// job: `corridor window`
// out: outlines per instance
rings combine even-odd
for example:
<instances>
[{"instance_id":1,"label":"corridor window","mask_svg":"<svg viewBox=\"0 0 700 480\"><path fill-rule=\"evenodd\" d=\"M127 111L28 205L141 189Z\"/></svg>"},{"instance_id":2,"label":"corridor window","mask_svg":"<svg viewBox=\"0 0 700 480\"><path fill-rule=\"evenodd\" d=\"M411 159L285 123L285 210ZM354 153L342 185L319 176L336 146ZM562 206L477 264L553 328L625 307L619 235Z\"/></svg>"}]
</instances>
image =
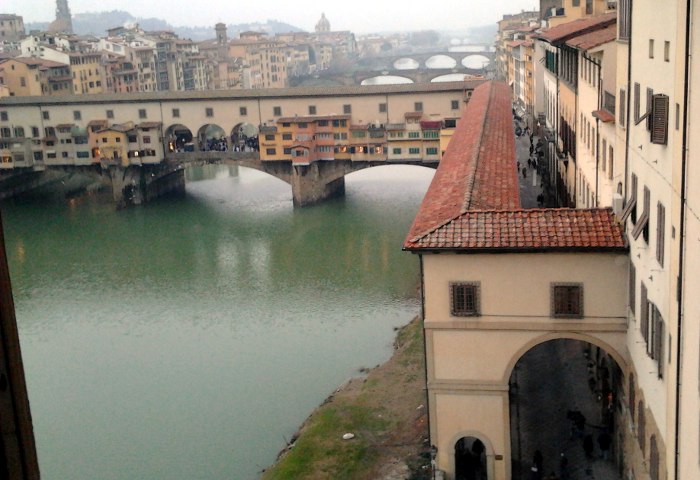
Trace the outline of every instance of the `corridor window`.
<instances>
[{"instance_id":1,"label":"corridor window","mask_svg":"<svg viewBox=\"0 0 700 480\"><path fill-rule=\"evenodd\" d=\"M553 284L551 293L552 313L552 317L575 318L581 318L583 315L583 284L575 283L566 284Z\"/></svg>"},{"instance_id":2,"label":"corridor window","mask_svg":"<svg viewBox=\"0 0 700 480\"><path fill-rule=\"evenodd\" d=\"M479 282L466 282L464 283L450 283L450 294L451 314L454 316L480 316L479 291Z\"/></svg>"}]
</instances>

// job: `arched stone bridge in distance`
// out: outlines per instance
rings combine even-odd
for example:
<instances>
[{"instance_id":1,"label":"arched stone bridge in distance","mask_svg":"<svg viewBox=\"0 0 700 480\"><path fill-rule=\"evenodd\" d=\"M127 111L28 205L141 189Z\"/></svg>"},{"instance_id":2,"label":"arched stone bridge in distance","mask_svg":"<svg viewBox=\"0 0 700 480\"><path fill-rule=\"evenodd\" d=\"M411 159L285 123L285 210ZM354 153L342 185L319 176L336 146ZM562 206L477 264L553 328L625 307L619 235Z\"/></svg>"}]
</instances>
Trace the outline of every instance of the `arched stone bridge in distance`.
<instances>
[{"instance_id":1,"label":"arched stone bridge in distance","mask_svg":"<svg viewBox=\"0 0 700 480\"><path fill-rule=\"evenodd\" d=\"M363 85L363 81L378 77L389 76L406 78L410 80L414 83L426 83L431 82L439 77L454 74L465 74L475 78L486 76L487 71L483 69L470 69L459 65L453 68L437 69L403 70L392 69L388 70L377 70L359 71L344 73L339 73L321 72L312 76L298 77L292 80L295 86L302 85L309 81L322 80L341 86Z\"/></svg>"},{"instance_id":2,"label":"arched stone bridge in distance","mask_svg":"<svg viewBox=\"0 0 700 480\"><path fill-rule=\"evenodd\" d=\"M112 177L114 191L124 191L124 187L128 185L139 186L144 190L141 194L144 200L157 197L161 192L172 190L174 185L184 184L184 167L211 164L220 164L235 165L255 169L271 175L291 185L294 206L308 206L326 199L344 194L345 176L351 173L373 167L395 165L410 165L421 166L436 169L439 161L407 160L341 160L319 161L308 164L296 164L291 161L261 161L258 152L209 151L207 152L184 152L167 154L163 163L153 166L154 171L150 172L138 166L127 167L126 171L114 169L120 178ZM124 204L124 198L115 198L116 202Z\"/></svg>"},{"instance_id":3,"label":"arched stone bridge in distance","mask_svg":"<svg viewBox=\"0 0 700 480\"><path fill-rule=\"evenodd\" d=\"M484 51L469 51L465 52L445 51L440 51L421 53L411 53L384 55L369 57L365 57L358 59L356 63L357 69L380 70L395 70L397 61L404 59L414 60L419 66L415 69L400 70L409 72L414 70L429 69L426 63L429 59L438 56L444 56L452 58L456 63L456 67L461 67L465 68L462 61L471 57L476 57L480 56L488 58L489 63L493 63L495 58L495 52L489 51L487 46L483 46L488 49ZM479 65L479 70L483 69L483 65Z\"/></svg>"}]
</instances>

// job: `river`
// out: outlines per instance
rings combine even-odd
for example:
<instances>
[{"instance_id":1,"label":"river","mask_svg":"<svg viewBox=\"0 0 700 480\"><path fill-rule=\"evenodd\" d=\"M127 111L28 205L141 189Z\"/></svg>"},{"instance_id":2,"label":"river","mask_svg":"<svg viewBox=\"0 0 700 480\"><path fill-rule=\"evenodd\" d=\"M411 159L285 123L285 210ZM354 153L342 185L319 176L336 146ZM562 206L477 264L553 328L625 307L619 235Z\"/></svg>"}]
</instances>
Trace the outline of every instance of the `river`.
<instances>
[{"instance_id":1,"label":"river","mask_svg":"<svg viewBox=\"0 0 700 480\"><path fill-rule=\"evenodd\" d=\"M419 311L417 258L400 250L401 244L434 172L426 168L397 166L374 168L348 176L345 197L309 208L293 209L289 185L254 170L220 165L187 170L187 190L183 197L162 199L143 207L118 211L101 195L61 201L43 197L4 203L2 210L20 336L41 471L43 480L146 479L256 479L315 406L361 368L375 366L390 357L395 327L405 324Z\"/></svg>"}]
</instances>

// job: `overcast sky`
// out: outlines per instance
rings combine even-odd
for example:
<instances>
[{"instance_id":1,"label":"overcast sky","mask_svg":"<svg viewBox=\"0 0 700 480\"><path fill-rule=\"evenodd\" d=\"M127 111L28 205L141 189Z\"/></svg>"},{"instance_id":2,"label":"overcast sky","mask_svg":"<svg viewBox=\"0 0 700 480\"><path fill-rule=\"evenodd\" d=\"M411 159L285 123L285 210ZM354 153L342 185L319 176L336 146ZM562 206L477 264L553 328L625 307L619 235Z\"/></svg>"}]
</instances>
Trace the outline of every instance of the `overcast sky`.
<instances>
[{"instance_id":1,"label":"overcast sky","mask_svg":"<svg viewBox=\"0 0 700 480\"><path fill-rule=\"evenodd\" d=\"M504 13L515 13L525 9L535 9L539 2L535 0L333 0L326 1L310 0L270 0L258 1L210 0L206 2L191 0L69 0L69 6L72 14L100 11L124 10L136 17L159 17L174 26L206 26L221 22L228 24L263 22L268 19L283 21L308 31L313 29L322 12L326 14L333 30L350 30L356 33L368 33L377 31L434 29L439 30L457 30L469 27L495 23ZM54 20L56 0L0 0L0 13L13 13L23 16L25 22Z\"/></svg>"}]
</instances>

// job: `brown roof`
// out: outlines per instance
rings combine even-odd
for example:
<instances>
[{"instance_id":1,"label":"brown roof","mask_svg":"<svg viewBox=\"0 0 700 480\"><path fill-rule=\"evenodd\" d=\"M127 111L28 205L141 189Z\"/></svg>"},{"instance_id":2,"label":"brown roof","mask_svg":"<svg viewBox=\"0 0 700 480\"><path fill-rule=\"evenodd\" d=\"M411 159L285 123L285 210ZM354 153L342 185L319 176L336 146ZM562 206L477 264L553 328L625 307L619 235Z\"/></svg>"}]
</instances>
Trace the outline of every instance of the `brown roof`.
<instances>
[{"instance_id":1,"label":"brown roof","mask_svg":"<svg viewBox=\"0 0 700 480\"><path fill-rule=\"evenodd\" d=\"M405 249L454 249L467 250L477 253L482 251L486 252L548 251L576 251L580 250L607 251L622 251L627 249L622 229L610 209L529 209L506 211L469 211L437 229L411 242L406 242Z\"/></svg>"},{"instance_id":2,"label":"brown roof","mask_svg":"<svg viewBox=\"0 0 700 480\"><path fill-rule=\"evenodd\" d=\"M515 140L513 131L510 91L507 85L501 82L488 82L475 89L449 144L412 226L404 246L409 249L416 241L470 210L520 209L520 203L516 164Z\"/></svg>"},{"instance_id":3,"label":"brown roof","mask_svg":"<svg viewBox=\"0 0 700 480\"><path fill-rule=\"evenodd\" d=\"M62 67L66 67L69 65L67 64L39 58L31 57L14 57L4 61L8 61L13 60L18 62L23 63L29 66L37 66L47 68Z\"/></svg>"},{"instance_id":4,"label":"brown roof","mask_svg":"<svg viewBox=\"0 0 700 480\"><path fill-rule=\"evenodd\" d=\"M603 15L575 20L542 31L539 37L551 43L559 43L564 42L573 37L579 35L604 28L608 26L616 23L616 12Z\"/></svg>"},{"instance_id":5,"label":"brown roof","mask_svg":"<svg viewBox=\"0 0 700 480\"><path fill-rule=\"evenodd\" d=\"M351 119L351 115L319 115L315 116L306 116L284 117L279 118L276 122L292 123L307 122L314 122L320 120L338 120L343 119L347 120Z\"/></svg>"},{"instance_id":6,"label":"brown roof","mask_svg":"<svg viewBox=\"0 0 700 480\"><path fill-rule=\"evenodd\" d=\"M617 28L615 22L605 28L574 37L566 41L566 45L577 48L581 50L587 50L616 40L617 36Z\"/></svg>"},{"instance_id":7,"label":"brown roof","mask_svg":"<svg viewBox=\"0 0 700 480\"><path fill-rule=\"evenodd\" d=\"M143 122L135 126L140 129L157 128L161 126L163 122Z\"/></svg>"}]
</instances>

